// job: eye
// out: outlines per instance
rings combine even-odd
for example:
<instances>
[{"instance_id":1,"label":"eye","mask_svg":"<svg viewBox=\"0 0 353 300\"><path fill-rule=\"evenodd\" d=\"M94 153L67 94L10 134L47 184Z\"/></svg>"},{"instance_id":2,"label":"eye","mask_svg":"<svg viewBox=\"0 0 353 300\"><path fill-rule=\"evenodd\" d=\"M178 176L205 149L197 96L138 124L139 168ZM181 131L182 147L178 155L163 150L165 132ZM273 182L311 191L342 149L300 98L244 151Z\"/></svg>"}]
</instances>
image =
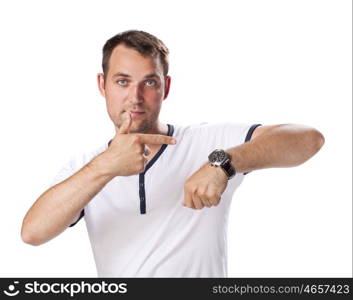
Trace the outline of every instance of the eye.
<instances>
[{"instance_id":1,"label":"eye","mask_svg":"<svg viewBox=\"0 0 353 300\"><path fill-rule=\"evenodd\" d=\"M147 80L146 83L147 86L155 86L156 85L156 81L154 80Z\"/></svg>"},{"instance_id":2,"label":"eye","mask_svg":"<svg viewBox=\"0 0 353 300\"><path fill-rule=\"evenodd\" d=\"M121 85L122 86L128 85L127 84L127 80L125 79L119 79L118 81L117 79L117 84Z\"/></svg>"}]
</instances>

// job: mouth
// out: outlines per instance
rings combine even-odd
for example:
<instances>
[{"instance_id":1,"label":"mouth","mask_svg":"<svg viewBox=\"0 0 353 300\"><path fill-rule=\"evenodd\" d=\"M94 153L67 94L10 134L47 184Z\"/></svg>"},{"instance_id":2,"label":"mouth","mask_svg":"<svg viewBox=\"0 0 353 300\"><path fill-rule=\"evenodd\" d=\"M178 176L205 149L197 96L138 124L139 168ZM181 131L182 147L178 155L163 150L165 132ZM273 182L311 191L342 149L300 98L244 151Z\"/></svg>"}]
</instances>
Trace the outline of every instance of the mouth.
<instances>
[{"instance_id":1,"label":"mouth","mask_svg":"<svg viewBox=\"0 0 353 300\"><path fill-rule=\"evenodd\" d=\"M142 115L146 113L144 111L132 110L130 111L129 111L132 117L137 117Z\"/></svg>"}]
</instances>

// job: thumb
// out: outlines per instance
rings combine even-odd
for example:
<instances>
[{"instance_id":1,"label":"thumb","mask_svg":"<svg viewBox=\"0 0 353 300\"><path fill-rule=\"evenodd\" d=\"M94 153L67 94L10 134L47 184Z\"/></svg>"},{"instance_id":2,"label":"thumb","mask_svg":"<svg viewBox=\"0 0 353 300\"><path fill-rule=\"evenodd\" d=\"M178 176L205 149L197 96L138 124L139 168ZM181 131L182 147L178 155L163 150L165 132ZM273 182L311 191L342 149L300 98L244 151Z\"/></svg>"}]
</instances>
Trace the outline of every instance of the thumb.
<instances>
[{"instance_id":1,"label":"thumb","mask_svg":"<svg viewBox=\"0 0 353 300\"><path fill-rule=\"evenodd\" d=\"M132 121L130 112L127 112L127 113L123 121L123 122L118 131L118 134L128 134L129 132L129 131Z\"/></svg>"}]
</instances>

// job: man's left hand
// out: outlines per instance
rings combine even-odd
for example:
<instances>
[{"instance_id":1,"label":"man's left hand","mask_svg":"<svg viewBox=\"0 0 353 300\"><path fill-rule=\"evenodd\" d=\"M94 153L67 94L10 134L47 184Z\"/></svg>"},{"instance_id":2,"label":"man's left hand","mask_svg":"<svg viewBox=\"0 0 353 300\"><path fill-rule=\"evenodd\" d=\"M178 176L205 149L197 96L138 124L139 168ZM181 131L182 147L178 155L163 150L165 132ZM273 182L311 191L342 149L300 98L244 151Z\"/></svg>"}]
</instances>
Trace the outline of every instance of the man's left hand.
<instances>
[{"instance_id":1,"label":"man's left hand","mask_svg":"<svg viewBox=\"0 0 353 300\"><path fill-rule=\"evenodd\" d=\"M221 200L221 196L226 188L228 181L227 176L223 170L219 167L212 166L206 163L198 170L187 179L184 185L184 199L182 203L184 206L195 209L201 209L206 206L206 207L217 206Z\"/></svg>"}]
</instances>

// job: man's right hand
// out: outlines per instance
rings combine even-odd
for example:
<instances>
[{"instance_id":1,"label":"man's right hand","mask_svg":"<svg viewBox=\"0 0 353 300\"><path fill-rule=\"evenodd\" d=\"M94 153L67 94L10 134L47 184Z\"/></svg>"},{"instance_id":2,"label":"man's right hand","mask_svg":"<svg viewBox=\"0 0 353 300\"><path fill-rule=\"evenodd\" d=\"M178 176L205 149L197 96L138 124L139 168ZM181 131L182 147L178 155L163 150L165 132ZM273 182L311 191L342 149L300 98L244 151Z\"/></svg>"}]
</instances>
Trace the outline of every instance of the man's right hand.
<instances>
[{"instance_id":1,"label":"man's right hand","mask_svg":"<svg viewBox=\"0 0 353 300\"><path fill-rule=\"evenodd\" d=\"M157 134L142 134L138 133L130 134L129 131L132 121L131 116L128 112L127 116L111 142L107 150L100 155L100 163L105 173L111 176L128 176L138 174L144 171L147 160L146 156L150 155L150 151L146 144L161 145L166 144L173 145L177 142L175 139L169 136Z\"/></svg>"}]
</instances>

